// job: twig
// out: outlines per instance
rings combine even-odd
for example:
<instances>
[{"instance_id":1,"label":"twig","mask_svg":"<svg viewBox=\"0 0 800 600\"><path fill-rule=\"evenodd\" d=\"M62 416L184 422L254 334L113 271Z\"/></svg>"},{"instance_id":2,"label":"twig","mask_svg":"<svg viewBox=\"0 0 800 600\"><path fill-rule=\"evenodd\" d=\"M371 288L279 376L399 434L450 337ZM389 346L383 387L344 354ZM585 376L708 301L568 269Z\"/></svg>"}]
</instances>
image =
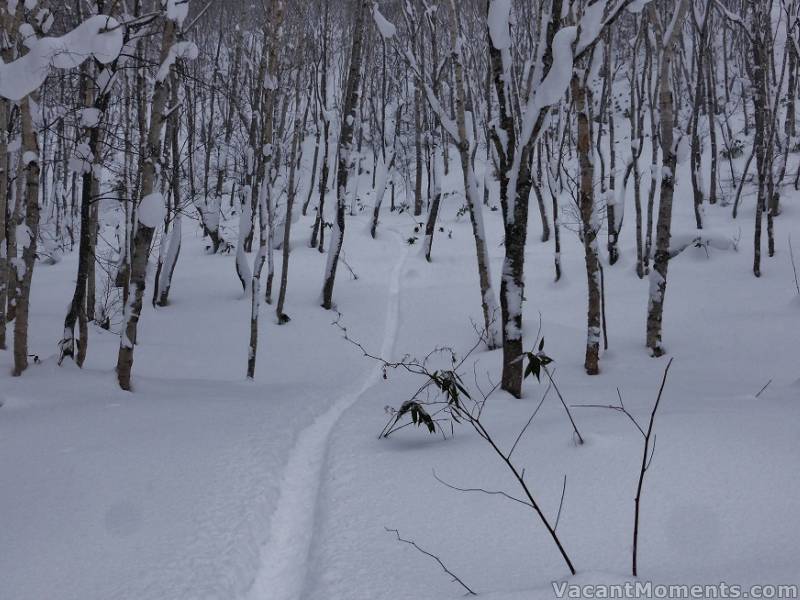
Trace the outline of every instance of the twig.
<instances>
[{"instance_id":1,"label":"twig","mask_svg":"<svg viewBox=\"0 0 800 600\"><path fill-rule=\"evenodd\" d=\"M497 444L481 421L477 419L470 419L469 423L486 441L505 464L516 479L535 512L553 540L572 575L576 574L575 568L555 530L534 498L532 492L524 478L525 470L519 471L516 465L502 452Z\"/></svg>"},{"instance_id":2,"label":"twig","mask_svg":"<svg viewBox=\"0 0 800 600\"><path fill-rule=\"evenodd\" d=\"M340 260L345 266L348 270L353 280L359 280L359 276L355 272L347 261L345 256L343 252L340 257Z\"/></svg>"},{"instance_id":3,"label":"twig","mask_svg":"<svg viewBox=\"0 0 800 600\"><path fill-rule=\"evenodd\" d=\"M446 487L455 491L464 492L479 492L488 495L498 495L515 502L522 504L527 507L532 508L530 503L515 497L503 491L488 490L481 488L462 488L449 483L440 478L434 470L433 473L434 478L440 483Z\"/></svg>"},{"instance_id":4,"label":"twig","mask_svg":"<svg viewBox=\"0 0 800 600\"><path fill-rule=\"evenodd\" d=\"M572 405L573 407L582 408L596 408L612 410L619 412L625 415L633 424L644 438L646 434L636 419L624 406L621 394L619 388L617 388L617 392L620 402L619 406L612 405L590 404L584 404Z\"/></svg>"},{"instance_id":5,"label":"twig","mask_svg":"<svg viewBox=\"0 0 800 600\"><path fill-rule=\"evenodd\" d=\"M453 582L457 582L459 584L466 590L468 594L475 596L477 594L446 566L440 558L422 548L412 540L408 540L401 537L398 530L384 527L385 530L390 533L394 533L398 541L405 543L410 545L423 554L434 559L447 574L451 577Z\"/></svg>"},{"instance_id":6,"label":"twig","mask_svg":"<svg viewBox=\"0 0 800 600\"><path fill-rule=\"evenodd\" d=\"M601 298L601 307L602 329L604 344L604 350L608 351L608 338L607 329L606 310L605 291L604 270L602 264L598 261L600 278Z\"/></svg>"},{"instance_id":7,"label":"twig","mask_svg":"<svg viewBox=\"0 0 800 600\"><path fill-rule=\"evenodd\" d=\"M635 500L635 509L632 554L632 576L637 577L637 560L640 505L645 474L649 467L652 457L649 451L650 447L650 438L653 430L656 413L659 407L669 370L674 360L671 358L666 367L663 376L656 401L654 405L651 413L647 430L645 434L643 454Z\"/></svg>"},{"instance_id":8,"label":"twig","mask_svg":"<svg viewBox=\"0 0 800 600\"><path fill-rule=\"evenodd\" d=\"M800 295L800 280L798 277L798 273L797 268L795 262L791 240L791 235L790 233L788 240L790 256L791 261L794 274L794 278L797 291L798 295Z\"/></svg>"},{"instance_id":9,"label":"twig","mask_svg":"<svg viewBox=\"0 0 800 600\"><path fill-rule=\"evenodd\" d=\"M569 409L548 368L543 365L543 369L556 392L568 416L578 440L579 445L584 445L584 440L580 433Z\"/></svg>"},{"instance_id":10,"label":"twig","mask_svg":"<svg viewBox=\"0 0 800 600\"><path fill-rule=\"evenodd\" d=\"M519 442L539 411L545 400L549 392L552 387L552 381L548 386L539 403L524 427L522 429L516 439L509 452L508 453L507 458L510 458Z\"/></svg>"},{"instance_id":11,"label":"twig","mask_svg":"<svg viewBox=\"0 0 800 600\"><path fill-rule=\"evenodd\" d=\"M564 476L560 501L558 510L554 525L554 530L557 530L558 525L560 520L566 489L566 484L567 478L566 473Z\"/></svg>"},{"instance_id":12,"label":"twig","mask_svg":"<svg viewBox=\"0 0 800 600\"><path fill-rule=\"evenodd\" d=\"M765 391L768 386L772 383L773 379L770 379L761 389L755 396L755 398L757 398Z\"/></svg>"},{"instance_id":13,"label":"twig","mask_svg":"<svg viewBox=\"0 0 800 600\"><path fill-rule=\"evenodd\" d=\"M371 354L358 342L349 338L345 327L340 323L341 315L332 323L340 328L345 339L360 349L365 356L377 361L383 366L384 372L388 369L402 369L410 373L422 376L425 382L419 389L418 393L434 383L446 397L447 408L455 421L466 421L481 438L485 440L514 476L523 492L529 506L536 514L557 547L571 574L575 574L576 570L557 533L534 497L533 493L524 478L525 473L524 469L520 470L500 448L481 420L481 410L489 396L487 395L482 402L471 398L460 382L458 370L478 347L484 343L484 339L480 338L459 362L454 351L450 349L452 369L447 371L430 371L426 365L426 361L421 361L407 357L398 362L390 362L383 358ZM462 401L462 396L472 401L473 409L467 408ZM548 374L555 390L558 389L548 370ZM562 397L562 403L569 414L569 411ZM490 393L498 388L494 386Z\"/></svg>"}]
</instances>

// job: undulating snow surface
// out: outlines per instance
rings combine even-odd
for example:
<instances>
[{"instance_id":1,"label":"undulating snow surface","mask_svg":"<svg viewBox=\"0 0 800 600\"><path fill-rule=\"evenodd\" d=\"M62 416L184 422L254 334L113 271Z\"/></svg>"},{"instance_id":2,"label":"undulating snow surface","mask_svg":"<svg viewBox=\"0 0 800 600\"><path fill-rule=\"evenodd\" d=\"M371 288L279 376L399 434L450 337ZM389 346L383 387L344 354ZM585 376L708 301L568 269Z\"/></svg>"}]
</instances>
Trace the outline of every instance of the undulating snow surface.
<instances>
[{"instance_id":1,"label":"undulating snow surface","mask_svg":"<svg viewBox=\"0 0 800 600\"><path fill-rule=\"evenodd\" d=\"M175 272L170 307L143 310L134 370L134 393L119 392L113 372L119 337L93 328L86 368L56 367L57 345L76 270L75 256L35 269L30 348L42 361L20 378L10 378L11 352L0 353L0 598L14 600L238 600L372 600L460 598L464 593L435 563L383 530L389 526L435 554L485 599L553 598L551 580L565 580L568 573L542 526L524 506L482 494L457 492L436 481L434 474L455 486L519 493L494 453L465 426L447 440L410 427L378 441L387 405L398 407L422 382L409 375L381 369L343 339L334 314L316 305L326 258L307 246L309 216L294 227L292 269L286 308L292 322L278 327L269 306L263 307L256 381L244 382L250 304L242 296L231 256L207 256L196 227L184 226L184 246ZM674 361L656 425L657 443L642 502L640 578L665 583L800 583L800 482L795 474L800 460L800 300L796 297L786 237L800 240L800 196L786 195L776 225L778 254L764 261L764 276L756 282L751 274L752 197L747 197L738 221L730 220L730 207L707 207L710 245L690 245L671 263L664 326L666 347ZM335 295L342 325L371 352L395 359L446 344L464 352L475 342L471 321L482 321L469 220L455 216L464 196L447 194L430 265L405 240L415 235L413 217L385 212L375 241L369 238L366 213L350 219L343 251L358 280L340 269ZM575 446L562 406L551 393L514 454L544 511L556 515L565 474L566 494L558 530L583 583L628 581L634 498L642 438L626 418L607 409L573 409L586 445ZM559 388L569 404L615 404L619 387L629 411L646 420L667 359L650 359L643 344L648 282L634 275L633 218L627 218L621 239L622 259L605 270L609 349L602 354L600 376L583 375L586 283L582 249L566 218L562 235L563 280L553 284L552 245L538 242L538 216L532 210L525 311L526 344L533 344L540 318ZM508 449L547 388L528 379L522 401L496 393L485 407L486 426ZM480 350L464 369L465 381L488 387L499 375L500 353ZM694 239L689 178L680 177L676 197L675 242ZM500 273L500 212L485 211L494 272ZM461 176L454 164L444 190L456 190Z\"/></svg>"}]
</instances>

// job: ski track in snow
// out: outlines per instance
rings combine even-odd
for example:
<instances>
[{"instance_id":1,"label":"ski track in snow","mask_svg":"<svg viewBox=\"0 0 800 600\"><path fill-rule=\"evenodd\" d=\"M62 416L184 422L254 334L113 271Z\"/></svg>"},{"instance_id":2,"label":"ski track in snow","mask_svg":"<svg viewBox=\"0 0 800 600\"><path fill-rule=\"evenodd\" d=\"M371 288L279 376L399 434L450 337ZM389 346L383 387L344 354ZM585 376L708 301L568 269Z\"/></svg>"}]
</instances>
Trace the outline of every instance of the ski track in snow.
<instances>
[{"instance_id":1,"label":"ski track in snow","mask_svg":"<svg viewBox=\"0 0 800 600\"><path fill-rule=\"evenodd\" d=\"M261 567L246 598L250 600L300 600L305 587L318 497L322 480L322 470L326 460L330 435L343 414L360 399L367 390L380 380L383 368L376 363L355 390L338 398L330 408L299 434L284 471L279 500L270 520L270 536L261 553ZM401 277L410 251L407 247L394 267L391 275L384 333L380 356L387 357L392 353L398 331L400 316L399 306Z\"/></svg>"}]
</instances>

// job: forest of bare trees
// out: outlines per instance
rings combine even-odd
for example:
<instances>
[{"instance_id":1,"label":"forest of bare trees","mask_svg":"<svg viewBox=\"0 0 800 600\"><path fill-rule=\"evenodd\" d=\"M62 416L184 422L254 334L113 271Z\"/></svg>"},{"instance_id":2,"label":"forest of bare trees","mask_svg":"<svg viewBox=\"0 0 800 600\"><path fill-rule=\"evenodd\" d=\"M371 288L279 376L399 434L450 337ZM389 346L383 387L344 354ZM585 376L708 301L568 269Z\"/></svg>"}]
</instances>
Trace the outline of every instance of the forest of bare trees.
<instances>
[{"instance_id":1,"label":"forest of bare trees","mask_svg":"<svg viewBox=\"0 0 800 600\"><path fill-rule=\"evenodd\" d=\"M602 271L617 261L626 194L634 199L636 274L651 281L645 341L655 356L660 353L669 261L681 251L670 237L677 164L689 161L697 234L692 243L715 243L704 234L704 213L710 205L729 206L734 219L755 189L755 221L740 226L754 230L753 274L759 278L775 253L783 188L800 185L796 146L795 97L798 67L798 3L793 0L664 0L404 2L265 1L254 4L222 1L10 2L0 9L3 24L2 121L0 188L0 319L15 324L10 342L0 328L0 345L13 344L15 374L28 367L27 329L32 277L38 263L74 250L79 256L76 283L59 344L62 359L82 364L91 349L88 322L120 332L118 383L129 390L139 316L145 300L167 307L186 219L202 229L210 253L235 253L235 270L252 305L247 375L255 371L260 307L276 298L279 323L290 321L284 293L291 283L289 235L300 214L314 216L308 243L328 255L320 303L330 310L348 215L370 210L374 238L386 211L408 211L424 222L425 258L433 261L443 178L460 168L460 189L475 241L478 281L474 302L481 302L488 347L503 347L502 389L521 395L524 299L538 292L525 287L525 249L533 236L554 245L554 279L561 277L559 242L567 218L583 242L588 285L585 370L597 374L603 338L603 302L614 302L614 290L604 290ZM36 38L62 36L98 15L107 15L96 36L120 39L120 52L114 57L84 56L60 66L58 52L73 52L67 45L39 58L40 85L16 85L12 68L37 49ZM498 203L505 227L505 257L498 281L490 270L483 215ZM364 180L372 180L372 206L365 206ZM732 159L747 154L744 168L736 168Z\"/></svg>"},{"instance_id":2,"label":"forest of bare trees","mask_svg":"<svg viewBox=\"0 0 800 600\"><path fill-rule=\"evenodd\" d=\"M768 502L787 502L767 475L788 479L775 452L796 455L796 414L799 265L800 140L796 115L800 68L800 0L0 0L0 369L0 455L5 455L19 404L61 394L103 407L74 427L34 430L43 442L101 423L117 436L109 446L131 444L134 457L121 459L123 477L175 430L190 440L169 460L213 463L216 490L235 476L249 495L277 505L268 537L250 512L223 494L198 499L235 520L208 540L247 528L249 549L304 546L294 558L261 567L261 579L231 558L233 574L207 576L271 590L277 580L289 590L267 598L305 599L306 560L338 544L360 553L371 509L396 502L381 528L434 560L469 593L474 592L439 559L393 528L409 513L400 490L417 489L419 464L446 456L408 443L407 473L361 439L384 397L389 423L378 438L423 429L448 442L466 429L498 463L459 455L448 463L459 477L473 459L481 476L501 469L517 492L446 483L453 473L432 476L448 490L501 496L531 510L549 545L531 562L574 574L595 555L606 551L591 532L604 531L629 553L628 514L585 527L585 519L612 504L632 509L631 473L637 476L632 575L655 564L647 549L652 507L710 479L727 495L707 510L691 499L669 513L660 541L684 530L725 530L708 513L769 487L764 514L785 514ZM146 512L125 499L104 512L104 532L133 541ZM359 518L331 517L333 532L314 529L321 499L338 494ZM649 475L662 418L677 396L682 405L664 418L665 482ZM603 418L576 407L621 413L642 435L632 445ZM276 456L287 464L278 493L251 473ZM586 446L578 472L594 485L573 501L572 458ZM745 456L742 473L760 483L733 492L728 466ZM89 448L92 432L53 449L58 460ZM408 484L353 498L389 473ZM756 510L747 505L727 521L747 531ZM788 551L759 529L740 545L773 540L783 562ZM181 469L164 484L196 493ZM350 455L330 441L339 430L350 431ZM457 521L434 500L439 528ZM401 392L374 391L394 376L405 386ZM186 526L204 544L206 520ZM320 484L328 467L340 477L328 488ZM145 421L114 430L141 409ZM254 397L275 412L260 413L248 404ZM772 529L792 533L797 516ZM698 552L713 553L700 536L692 542ZM370 411L347 412L367 397ZM267 442L293 451L254 450ZM503 410L483 412L491 396ZM675 565L688 545L675 542ZM145 474L147 495L161 493ZM553 443L565 430L573 446ZM192 576L211 565L198 558ZM11 514L0 493L0 518ZM521 464L547 456L529 472ZM541 396L532 414L524 400ZM702 471L692 483L690 463Z\"/></svg>"}]
</instances>

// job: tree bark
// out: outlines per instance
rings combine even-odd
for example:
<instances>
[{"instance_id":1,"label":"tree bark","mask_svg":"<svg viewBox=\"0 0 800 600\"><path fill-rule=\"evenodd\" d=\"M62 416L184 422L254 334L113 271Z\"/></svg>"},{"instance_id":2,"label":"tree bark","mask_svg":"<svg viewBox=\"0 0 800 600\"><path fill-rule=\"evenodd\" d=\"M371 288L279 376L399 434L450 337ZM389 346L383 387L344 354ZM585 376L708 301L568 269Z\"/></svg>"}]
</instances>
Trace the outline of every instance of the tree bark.
<instances>
[{"instance_id":1,"label":"tree bark","mask_svg":"<svg viewBox=\"0 0 800 600\"><path fill-rule=\"evenodd\" d=\"M577 150L580 169L579 201L588 288L587 333L584 368L589 375L599 374L599 352L601 329L601 303L599 261L597 237L598 227L595 217L594 188L594 166L591 154L592 150L591 139L591 124L587 106L586 73L575 69L572 76L571 87L577 114Z\"/></svg>"},{"instance_id":2,"label":"tree bark","mask_svg":"<svg viewBox=\"0 0 800 600\"><path fill-rule=\"evenodd\" d=\"M150 248L156 227L150 227L139 221L133 239L133 248L126 303L124 309L123 324L116 368L118 381L121 389L131 391L131 375L134 357L134 347L137 342L137 330L143 302ZM165 80L155 80L151 111L151 118L146 140L141 181L141 197L146 198L159 189L159 180L158 165L161 159L161 136L165 120L165 111L168 100L168 87ZM166 18L163 31L160 53L160 64L164 64L176 38L175 23L171 20Z\"/></svg>"},{"instance_id":3,"label":"tree bark","mask_svg":"<svg viewBox=\"0 0 800 600\"><path fill-rule=\"evenodd\" d=\"M671 71L674 46L680 38L687 5L687 0L679 0L671 24L672 29L665 40L659 74L660 83L659 98L660 124L660 142L663 158L655 255L650 280L646 342L654 357L664 355L662 344L662 324L670 251L672 209L677 162L674 135L674 104L671 82Z\"/></svg>"},{"instance_id":4,"label":"tree bark","mask_svg":"<svg viewBox=\"0 0 800 600\"><path fill-rule=\"evenodd\" d=\"M369 9L370 4L369 0L361 0L356 11L353 39L346 87L344 97L343 116L339 142L339 154L337 180L337 201L335 222L329 244L328 255L321 302L322 307L328 310L333 307L333 293L336 274L345 232L346 207L348 178L355 161L352 145L354 129L357 112L361 80L362 53L365 16Z\"/></svg>"},{"instance_id":5,"label":"tree bark","mask_svg":"<svg viewBox=\"0 0 800 600\"><path fill-rule=\"evenodd\" d=\"M25 183L26 206L25 221L27 239L23 240L22 269L17 262L17 272L18 292L16 296L16 317L14 323L14 376L20 376L28 367L28 328L31 285L36 258L39 221L39 193L40 165L39 147L32 112L31 102L38 104L38 94L34 93L24 98L21 102L22 142Z\"/></svg>"}]
</instances>

